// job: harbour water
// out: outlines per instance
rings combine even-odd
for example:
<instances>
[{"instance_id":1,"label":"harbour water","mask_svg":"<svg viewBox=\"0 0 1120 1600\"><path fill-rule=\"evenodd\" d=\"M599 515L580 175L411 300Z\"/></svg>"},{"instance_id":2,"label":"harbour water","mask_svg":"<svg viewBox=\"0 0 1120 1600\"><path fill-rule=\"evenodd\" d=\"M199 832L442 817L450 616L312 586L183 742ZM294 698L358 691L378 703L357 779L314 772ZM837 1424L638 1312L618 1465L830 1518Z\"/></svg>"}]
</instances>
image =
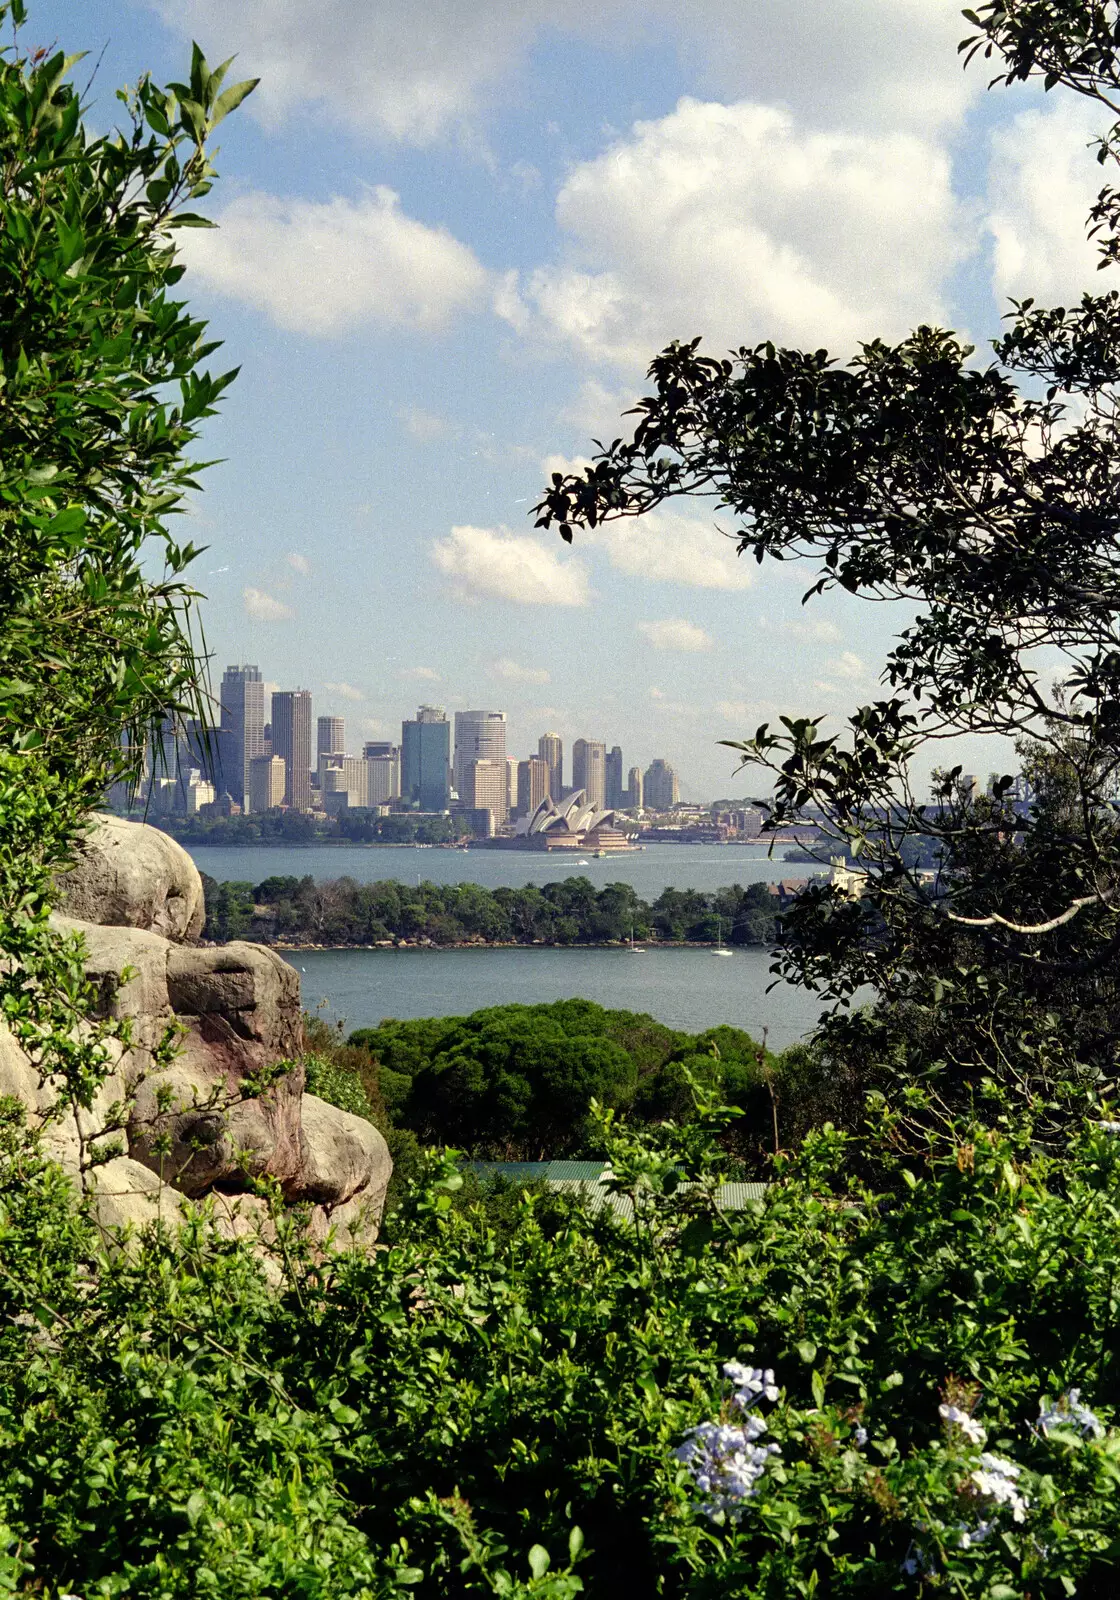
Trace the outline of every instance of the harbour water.
<instances>
[{"instance_id":1,"label":"harbour water","mask_svg":"<svg viewBox=\"0 0 1120 1600\"><path fill-rule=\"evenodd\" d=\"M759 1038L766 1028L771 1046L779 1049L807 1034L822 1009L817 998L783 984L771 990L770 954L760 949L739 950L721 960L706 949L652 950L638 957L623 949L478 948L457 950L333 950L292 952L288 958L301 973L304 1005L352 1029L385 1019L464 1014L486 1006L584 997L608 1007L647 1012L671 1026L694 1032L723 1022L744 1028ZM824 869L768 856L765 850L740 846L652 845L634 854L570 859L532 853L428 848L192 847L191 854L202 871L219 880L259 883L269 876L311 876L321 881L347 876L359 882L386 880L513 887L581 875L598 888L613 882L629 883L644 900L653 901L667 887L711 892L724 886L807 876Z\"/></svg>"},{"instance_id":2,"label":"harbour water","mask_svg":"<svg viewBox=\"0 0 1120 1600\"><path fill-rule=\"evenodd\" d=\"M572 859L544 853L485 850L370 846L347 849L332 847L188 847L200 870L218 880L258 883L271 876L310 876L320 881L348 876L360 883L387 880L415 883L423 879L439 884L473 883L489 888L555 881L576 875L586 876L597 888L615 882L629 883L642 898L652 902L666 887L712 891L724 886L807 876L825 868L790 863L761 849L735 846L653 844L637 852L597 858L592 855Z\"/></svg>"},{"instance_id":3,"label":"harbour water","mask_svg":"<svg viewBox=\"0 0 1120 1600\"><path fill-rule=\"evenodd\" d=\"M768 993L770 956L757 948L739 950L721 960L708 948L652 950L637 956L624 949L559 949L530 947L441 950L335 950L290 952L286 957L300 973L304 1006L332 1021L343 1019L347 1030L374 1025L383 1019L467 1014L483 1007L514 1003L531 1004L579 996L607 1007L648 1013L669 1025L692 1033L722 1023L744 1028L758 1039L766 1029L770 1047L778 1050L808 1034L822 1010L816 997L782 983Z\"/></svg>"}]
</instances>

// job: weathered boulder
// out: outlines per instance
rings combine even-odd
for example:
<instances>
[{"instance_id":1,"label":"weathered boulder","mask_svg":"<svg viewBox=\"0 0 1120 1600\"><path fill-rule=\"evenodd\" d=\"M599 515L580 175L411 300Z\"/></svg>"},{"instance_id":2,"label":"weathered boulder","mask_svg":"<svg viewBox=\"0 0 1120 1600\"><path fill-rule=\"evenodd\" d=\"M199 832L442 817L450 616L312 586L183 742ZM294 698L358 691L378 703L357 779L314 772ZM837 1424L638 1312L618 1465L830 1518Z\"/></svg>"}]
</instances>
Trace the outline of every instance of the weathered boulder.
<instances>
[{"instance_id":1,"label":"weathered boulder","mask_svg":"<svg viewBox=\"0 0 1120 1600\"><path fill-rule=\"evenodd\" d=\"M200 936L206 915L201 877L189 854L174 840L156 828L101 813L93 819L74 866L58 880L57 910L88 923L145 929L177 942L196 940Z\"/></svg>"},{"instance_id":2,"label":"weathered boulder","mask_svg":"<svg viewBox=\"0 0 1120 1600\"><path fill-rule=\"evenodd\" d=\"M309 1205L311 1239L364 1248L375 1241L392 1165L384 1139L371 1125L304 1093L299 974L272 950L240 941L205 950L182 943L201 928L202 884L190 859L173 840L144 825L103 818L78 866L68 875L55 925L84 939L86 972L96 988L98 1016L128 1021L127 1041L107 1040L108 1074L89 1108L57 1115L58 1084L44 1080L11 1034L0 1028L0 1092L22 1100L47 1152L92 1199L94 1217L108 1231L157 1219L176 1225L191 1214L190 1200L207 1197L210 1224L227 1237L254 1236L267 1246L273 1232L266 1201L248 1191L252 1178L277 1179L287 1202ZM158 1065L154 1052L171 1037L178 1047L168 1065Z\"/></svg>"},{"instance_id":3,"label":"weathered boulder","mask_svg":"<svg viewBox=\"0 0 1120 1600\"><path fill-rule=\"evenodd\" d=\"M308 1094L304 1094L301 1101L301 1166L295 1185L289 1185L289 1193L298 1193L299 1197L331 1208L350 1201L363 1190L380 1191L382 1204L392 1168L387 1145L381 1133L368 1122Z\"/></svg>"}]
</instances>

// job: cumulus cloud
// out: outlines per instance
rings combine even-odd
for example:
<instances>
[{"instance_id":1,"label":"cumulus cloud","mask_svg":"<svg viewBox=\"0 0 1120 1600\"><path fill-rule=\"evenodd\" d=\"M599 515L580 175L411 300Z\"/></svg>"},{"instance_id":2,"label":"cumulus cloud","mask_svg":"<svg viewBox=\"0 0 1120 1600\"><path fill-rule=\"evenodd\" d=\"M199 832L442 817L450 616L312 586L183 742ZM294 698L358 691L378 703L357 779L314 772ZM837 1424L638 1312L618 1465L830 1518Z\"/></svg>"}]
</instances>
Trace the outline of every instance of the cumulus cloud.
<instances>
[{"instance_id":1,"label":"cumulus cloud","mask_svg":"<svg viewBox=\"0 0 1120 1600\"><path fill-rule=\"evenodd\" d=\"M1101 170L1086 146L1102 124L1098 107L1071 96L1041 110L1026 111L993 134L988 190L996 200L987 222L993 238L993 285L998 295L1022 298L1030 294L1043 303L1068 303L1099 282L1096 272L1097 252L1086 239L1086 216L1103 181Z\"/></svg>"},{"instance_id":2,"label":"cumulus cloud","mask_svg":"<svg viewBox=\"0 0 1120 1600\"><path fill-rule=\"evenodd\" d=\"M827 664L827 670L832 676L845 680L856 680L866 675L867 667L861 658L852 651L844 651L840 656L831 660Z\"/></svg>"},{"instance_id":3,"label":"cumulus cloud","mask_svg":"<svg viewBox=\"0 0 1120 1600\"><path fill-rule=\"evenodd\" d=\"M248 585L242 590L243 605L248 616L256 621L274 622L290 619L294 614L291 607L265 591Z\"/></svg>"},{"instance_id":4,"label":"cumulus cloud","mask_svg":"<svg viewBox=\"0 0 1120 1600\"><path fill-rule=\"evenodd\" d=\"M638 630L653 647L660 650L691 653L709 650L714 645L711 636L701 627L685 619L666 619L662 620L642 621L637 624Z\"/></svg>"},{"instance_id":5,"label":"cumulus cloud","mask_svg":"<svg viewBox=\"0 0 1120 1600\"><path fill-rule=\"evenodd\" d=\"M286 558L286 562L294 571L303 576L310 576L311 568L310 563L305 556L297 552L290 552Z\"/></svg>"},{"instance_id":6,"label":"cumulus cloud","mask_svg":"<svg viewBox=\"0 0 1120 1600\"><path fill-rule=\"evenodd\" d=\"M500 658L491 665L490 672L494 676L508 683L541 685L548 684L551 680L551 674L545 669L525 666L509 658Z\"/></svg>"},{"instance_id":7,"label":"cumulus cloud","mask_svg":"<svg viewBox=\"0 0 1120 1600\"><path fill-rule=\"evenodd\" d=\"M181 37L212 39L215 59L237 52L239 68L263 79L247 112L273 126L303 107L358 131L423 144L462 128L509 99L510 83L543 28L617 45L632 40L637 20L632 0L570 0L562 9L542 0L426 0L421 27L411 0L319 0L311 27L303 7L272 0L149 0ZM873 117L899 125L926 127L955 118L984 84L983 70L961 74L954 46L964 30L957 0L802 0L758 0L747 6L740 0L648 0L639 22L644 37L679 50L694 70L725 94L763 94L808 114L836 119Z\"/></svg>"},{"instance_id":8,"label":"cumulus cloud","mask_svg":"<svg viewBox=\"0 0 1120 1600\"><path fill-rule=\"evenodd\" d=\"M736 555L735 543L708 522L669 511L655 511L638 518L608 522L592 532L581 531L575 536L581 545L590 542L604 549L612 566L628 576L707 589L740 590L750 587L755 578L750 566Z\"/></svg>"},{"instance_id":9,"label":"cumulus cloud","mask_svg":"<svg viewBox=\"0 0 1120 1600\"><path fill-rule=\"evenodd\" d=\"M756 713L746 700L729 700L725 699L716 703L715 709L718 714L729 721L740 723L749 722Z\"/></svg>"},{"instance_id":10,"label":"cumulus cloud","mask_svg":"<svg viewBox=\"0 0 1120 1600\"><path fill-rule=\"evenodd\" d=\"M546 543L536 536L516 534L507 529L455 526L447 538L434 542L430 556L439 571L449 580L462 598L497 598L521 604L580 606L589 602L590 591L585 567L574 559L562 559L554 543Z\"/></svg>"},{"instance_id":11,"label":"cumulus cloud","mask_svg":"<svg viewBox=\"0 0 1120 1600\"><path fill-rule=\"evenodd\" d=\"M824 619L787 619L778 624L781 631L797 639L808 642L837 643L842 637L842 631L833 623Z\"/></svg>"},{"instance_id":12,"label":"cumulus cloud","mask_svg":"<svg viewBox=\"0 0 1120 1600\"><path fill-rule=\"evenodd\" d=\"M363 324L385 329L433 330L481 300L488 275L470 250L443 228L430 226L404 214L395 191L381 185L353 200L337 197L323 203L253 191L236 197L217 217L217 229L188 231L180 245L191 272L217 292L258 308L282 328L322 336L335 336Z\"/></svg>"},{"instance_id":13,"label":"cumulus cloud","mask_svg":"<svg viewBox=\"0 0 1120 1600\"><path fill-rule=\"evenodd\" d=\"M593 360L637 367L669 339L703 332L708 347L716 350L765 337L801 345L838 347L843 354L869 335L899 336L917 322L946 315L942 284L965 250L962 214L953 193L947 150L911 131L857 132L806 129L786 108L744 101L729 105L686 98L666 118L640 123L603 154L574 168L557 197L557 220L570 245L567 259L506 283L498 308L517 326L552 336Z\"/></svg>"},{"instance_id":14,"label":"cumulus cloud","mask_svg":"<svg viewBox=\"0 0 1120 1600\"><path fill-rule=\"evenodd\" d=\"M431 667L420 665L398 670L397 676L403 680L427 682L438 682L442 681L440 674Z\"/></svg>"},{"instance_id":15,"label":"cumulus cloud","mask_svg":"<svg viewBox=\"0 0 1120 1600\"><path fill-rule=\"evenodd\" d=\"M365 698L364 691L346 682L325 682L324 686L327 691L343 699L354 701L360 701Z\"/></svg>"}]
</instances>

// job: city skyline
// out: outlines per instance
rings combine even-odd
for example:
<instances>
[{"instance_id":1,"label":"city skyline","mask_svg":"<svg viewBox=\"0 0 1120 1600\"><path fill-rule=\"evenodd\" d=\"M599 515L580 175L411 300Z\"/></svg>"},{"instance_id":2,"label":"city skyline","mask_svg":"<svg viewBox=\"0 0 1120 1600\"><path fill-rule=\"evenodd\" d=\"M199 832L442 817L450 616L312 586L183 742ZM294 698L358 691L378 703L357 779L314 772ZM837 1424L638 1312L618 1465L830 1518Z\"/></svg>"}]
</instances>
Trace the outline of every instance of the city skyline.
<instances>
[{"instance_id":1,"label":"city skyline","mask_svg":"<svg viewBox=\"0 0 1120 1600\"><path fill-rule=\"evenodd\" d=\"M922 321L957 329L982 352L1012 294L1068 305L1097 281L1093 250L1065 220L1084 215L1097 181L1085 108L1029 85L987 96L983 71L960 69L958 0L855 0L840 9L767 0L640 9L596 4L554 15L488 0L445 27L408 29L396 1L323 0L315 29L297 27L287 6L226 6L206 0L37 0L28 41L105 54L89 93L95 125L113 124L112 83L180 80L192 39L262 85L222 130L221 179L203 205L218 228L183 231L183 293L241 375L204 431L199 454L217 461L189 509L189 538L208 552L190 575L205 596L201 624L222 658L274 659L323 706L346 711L364 738L393 737L403 695L506 709L510 749L526 755L542 730L673 753L690 799L760 786L717 741L744 737L781 714L844 716L881 694L877 673L904 616L833 592L801 605L812 571L736 558L734 515L698 500L577 535L572 548L533 528L531 511L550 475L631 426L649 362L670 339L701 336L710 355L770 338L847 360L862 338L897 338ZM985 772L1004 757L964 739L940 755ZM376 658L364 616L376 615Z\"/></svg>"}]
</instances>

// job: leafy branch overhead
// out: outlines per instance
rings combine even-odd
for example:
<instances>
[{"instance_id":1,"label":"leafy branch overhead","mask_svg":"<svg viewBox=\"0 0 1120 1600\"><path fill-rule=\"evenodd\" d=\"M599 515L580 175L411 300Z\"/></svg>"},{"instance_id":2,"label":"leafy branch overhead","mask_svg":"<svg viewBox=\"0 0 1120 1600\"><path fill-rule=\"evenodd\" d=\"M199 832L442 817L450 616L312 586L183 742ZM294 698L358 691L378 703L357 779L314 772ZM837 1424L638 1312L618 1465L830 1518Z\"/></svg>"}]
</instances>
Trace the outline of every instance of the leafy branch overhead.
<instances>
[{"instance_id":1,"label":"leafy branch overhead","mask_svg":"<svg viewBox=\"0 0 1120 1600\"><path fill-rule=\"evenodd\" d=\"M1110 975L1120 943L1120 846L1114 801L1120 790L1120 294L1111 289L1064 308L1014 302L987 361L950 331L924 325L896 345L872 338L847 358L760 343L718 358L702 353L699 339L672 343L650 365L651 392L636 404L631 434L602 447L586 472L553 476L536 513L566 539L611 518L636 517L678 495L710 497L733 516L741 555L812 564L805 602L835 588L872 602L903 602L909 614L885 660L882 698L854 710L841 732L818 715L787 716L731 746L774 777L771 824L821 815L864 874L858 902L829 887L811 892L787 918L779 969L845 1006L864 983L874 985L880 1005L856 1020L833 1019L836 1048L944 1072L944 1082L974 1087L992 1077L1026 1091L1115 1069L1117 1048L1107 1018L1120 999ZM974 31L961 45L965 59L994 61L1001 84L1032 78L1088 96L1103 110L1098 159L1113 167L1120 153L1120 8L1115 4L996 0L965 14ZM930 802L919 796L916 764L939 761L940 742L965 735L1002 736L992 762L1006 763L1013 740L1020 764L982 796L960 786L960 767L940 776ZM1120 203L1106 186L1087 221L1106 267L1120 254Z\"/></svg>"}]
</instances>

